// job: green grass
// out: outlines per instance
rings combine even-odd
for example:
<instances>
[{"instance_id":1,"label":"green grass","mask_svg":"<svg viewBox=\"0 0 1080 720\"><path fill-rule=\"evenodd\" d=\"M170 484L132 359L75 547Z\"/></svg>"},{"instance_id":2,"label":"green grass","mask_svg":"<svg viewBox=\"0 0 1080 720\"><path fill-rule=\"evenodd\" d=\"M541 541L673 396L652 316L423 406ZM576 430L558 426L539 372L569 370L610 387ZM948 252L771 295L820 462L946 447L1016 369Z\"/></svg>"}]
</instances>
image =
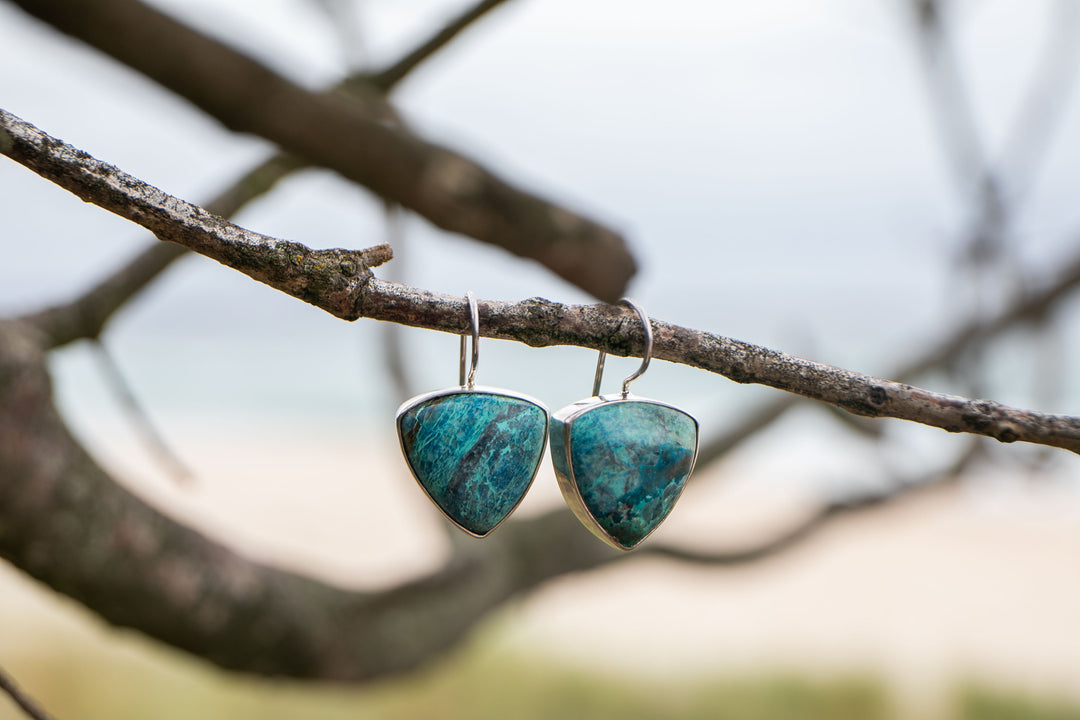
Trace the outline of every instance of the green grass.
<instances>
[{"instance_id":1,"label":"green grass","mask_svg":"<svg viewBox=\"0 0 1080 720\"><path fill-rule=\"evenodd\" d=\"M363 688L350 688L258 680L227 674L127 634L106 636L103 643L53 641L16 658L3 658L8 670L60 720L295 720L536 720L585 718L591 720L900 720L904 717L884 683L871 677L810 678L787 674L734 677L728 675L702 676L678 682L650 681L576 667L481 639L449 660L408 677ZM947 711L932 720L1080 720L1080 707L967 686L957 692ZM5 698L0 698L0 720L24 720Z\"/></svg>"},{"instance_id":2,"label":"green grass","mask_svg":"<svg viewBox=\"0 0 1080 720\"><path fill-rule=\"evenodd\" d=\"M541 719L700 720L710 719L769 720L782 718L874 720L890 717L884 690L874 682L861 680L811 681L791 677L693 682L679 685L628 679L560 665L553 661L526 659L511 653L474 650L455 660L412 677L358 690L236 678L189 663L140 663L134 658L104 666L88 658L68 657L39 666L20 662L19 680L60 719L100 720L173 720L196 718L203 720L282 720L300 718L307 720L537 720ZM19 716L9 707L1 707L0 720L14 720Z\"/></svg>"},{"instance_id":3,"label":"green grass","mask_svg":"<svg viewBox=\"0 0 1080 720\"><path fill-rule=\"evenodd\" d=\"M1080 720L1080 705L1068 703L1064 701L1033 697L1022 693L968 686L959 690L955 704L957 720Z\"/></svg>"}]
</instances>

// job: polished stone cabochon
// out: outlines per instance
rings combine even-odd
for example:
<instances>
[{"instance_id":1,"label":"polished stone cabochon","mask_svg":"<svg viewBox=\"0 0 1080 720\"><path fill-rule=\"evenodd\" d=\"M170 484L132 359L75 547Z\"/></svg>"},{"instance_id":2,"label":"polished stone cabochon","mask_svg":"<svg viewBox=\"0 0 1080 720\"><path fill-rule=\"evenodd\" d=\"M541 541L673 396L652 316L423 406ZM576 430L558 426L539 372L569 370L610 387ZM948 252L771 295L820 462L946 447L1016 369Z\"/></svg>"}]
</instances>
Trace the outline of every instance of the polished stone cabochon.
<instances>
[{"instance_id":1,"label":"polished stone cabochon","mask_svg":"<svg viewBox=\"0 0 1080 720\"><path fill-rule=\"evenodd\" d=\"M547 432L547 411L535 403L522 398L480 390L464 391L424 398L400 412L397 423L402 448L412 472L428 495L449 518L467 532L479 536L486 535L507 517L520 502L529 488L542 458Z\"/></svg>"},{"instance_id":2,"label":"polished stone cabochon","mask_svg":"<svg viewBox=\"0 0 1080 720\"><path fill-rule=\"evenodd\" d=\"M681 410L662 404L631 399L601 403L569 419L569 447L564 447L566 430L558 421L552 434L552 453L557 471L572 479L586 510L611 542L622 549L631 549L653 531L671 512L692 470L697 450L697 422Z\"/></svg>"}]
</instances>

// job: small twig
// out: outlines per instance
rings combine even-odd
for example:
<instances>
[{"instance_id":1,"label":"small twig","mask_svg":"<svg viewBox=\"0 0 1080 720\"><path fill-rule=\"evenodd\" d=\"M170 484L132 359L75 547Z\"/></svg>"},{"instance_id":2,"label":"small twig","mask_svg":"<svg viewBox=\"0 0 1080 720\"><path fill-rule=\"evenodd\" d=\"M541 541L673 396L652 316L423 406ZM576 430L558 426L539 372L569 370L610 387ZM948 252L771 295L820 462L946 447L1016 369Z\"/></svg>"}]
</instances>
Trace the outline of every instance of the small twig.
<instances>
[{"instance_id":1,"label":"small twig","mask_svg":"<svg viewBox=\"0 0 1080 720\"><path fill-rule=\"evenodd\" d=\"M847 412L836 406L828 405L824 407L830 415L850 431L864 438L872 440L881 440L884 434L882 425L873 419L861 417Z\"/></svg>"},{"instance_id":2,"label":"small twig","mask_svg":"<svg viewBox=\"0 0 1080 720\"><path fill-rule=\"evenodd\" d=\"M81 339L93 339L98 337L111 317L132 298L180 258L190 252L185 246L159 242L150 245L88 290L69 301L43 309L26 319L44 332L49 338L48 348L56 348ZM293 156L279 153L254 166L202 207L211 213L227 218L237 213L249 203L267 193L281 180L306 165Z\"/></svg>"},{"instance_id":3,"label":"small twig","mask_svg":"<svg viewBox=\"0 0 1080 720\"><path fill-rule=\"evenodd\" d=\"M978 142L975 110L968 100L962 72L944 20L942 0L912 0L918 14L921 55L941 133L942 147L951 158L957 181L966 193L969 183L979 191L972 198L972 219L963 248L964 271L970 275L972 315L982 315L990 297L996 297L1004 284L1022 288L1026 283L1015 247L1014 228L1021 201L1042 161L1075 79L1077 65L1076 32L1079 15L1076 4L1067 0L1058 3L1050 18L1040 58L1001 151L993 156ZM985 379L982 349L977 341L963 343L963 393L980 395ZM1042 318L1033 313L1028 319L1038 321Z\"/></svg>"},{"instance_id":4,"label":"small twig","mask_svg":"<svg viewBox=\"0 0 1080 720\"><path fill-rule=\"evenodd\" d=\"M166 442L135 395L116 361L100 338L96 338L90 343L95 352L102 375L118 399L128 418L150 452L158 461L166 473L178 484L188 484L194 477L193 473Z\"/></svg>"},{"instance_id":5,"label":"small twig","mask_svg":"<svg viewBox=\"0 0 1080 720\"><path fill-rule=\"evenodd\" d=\"M0 666L0 687L26 715L34 720L56 720L53 716L47 713L40 705L21 689L9 675Z\"/></svg>"},{"instance_id":6,"label":"small twig","mask_svg":"<svg viewBox=\"0 0 1080 720\"><path fill-rule=\"evenodd\" d=\"M1001 261L1009 229L1010 215L1000 177L981 140L978 123L955 51L950 41L943 13L943 3L939 0L914 0L918 25L918 46L931 101L930 106L937 121L942 150L950 164L953 176L962 198L973 201L975 212L965 245L959 256L967 261L964 269L973 271L974 304L977 309L981 304L977 289L985 283L985 268L993 261Z\"/></svg>"},{"instance_id":7,"label":"small twig","mask_svg":"<svg viewBox=\"0 0 1080 720\"><path fill-rule=\"evenodd\" d=\"M337 42L345 67L351 72L355 72L368 65L368 52L356 11L358 3L351 0L314 0L314 4L324 15L329 27L337 37Z\"/></svg>"},{"instance_id":8,"label":"small twig","mask_svg":"<svg viewBox=\"0 0 1080 720\"><path fill-rule=\"evenodd\" d=\"M974 438L964 452L946 467L913 479L895 478L886 490L873 490L842 496L823 504L803 519L780 533L761 542L747 547L724 551L702 550L657 543L643 547L638 554L650 554L694 564L732 566L752 563L777 555L800 544L840 518L847 517L869 510L887 507L896 501L917 491L943 486L956 481L962 473L982 452L982 442Z\"/></svg>"},{"instance_id":9,"label":"small twig","mask_svg":"<svg viewBox=\"0 0 1080 720\"><path fill-rule=\"evenodd\" d=\"M993 162L979 140L976 119L955 53L947 33L940 0L914 0L918 21L921 56L932 100L931 105L939 122L942 146L951 159L955 177L963 192L972 186L979 189L970 252L980 253L979 243L1003 243L1006 234L1023 190L1037 170L1065 108L1077 72L1077 52L1076 33L1080 10L1072 0L1060 0L1050 18L1041 58L1017 112L997 162Z\"/></svg>"},{"instance_id":10,"label":"small twig","mask_svg":"<svg viewBox=\"0 0 1080 720\"><path fill-rule=\"evenodd\" d=\"M445 46L459 34L491 10L503 4L507 0L482 0L468 8L437 31L431 37L395 63L381 71L371 75L371 81L381 88L388 89L396 85L421 64Z\"/></svg>"},{"instance_id":11,"label":"small twig","mask_svg":"<svg viewBox=\"0 0 1080 720\"><path fill-rule=\"evenodd\" d=\"M943 148L950 161L955 181L965 194L970 190L970 183L981 177L986 169L984 162L985 156L977 124L957 60L949 43L943 17L942 3L937 0L913 0L912 4L916 14L920 55L932 100L931 107L935 110Z\"/></svg>"},{"instance_id":12,"label":"small twig","mask_svg":"<svg viewBox=\"0 0 1080 720\"><path fill-rule=\"evenodd\" d=\"M1073 0L1058 0L1048 20L1047 37L1042 47L1041 57L1017 116L1006 138L1001 155L1001 167L1005 176L1009 181L1009 194L1014 203L1031 182L1054 136L1075 84L1080 46L1077 40L1077 30L1080 23L1080 6Z\"/></svg>"},{"instance_id":13,"label":"small twig","mask_svg":"<svg viewBox=\"0 0 1080 720\"><path fill-rule=\"evenodd\" d=\"M953 364L972 347L986 342L1023 323L1043 323L1051 311L1066 297L1080 288L1080 255L1065 263L1056 278L1018 297L994 317L973 320L947 333L937 345L932 346L888 375L902 382L913 382L930 371L945 368ZM705 465L720 458L749 438L765 430L804 399L790 395L777 398L747 413L739 424L702 442L698 458L699 465Z\"/></svg>"}]
</instances>

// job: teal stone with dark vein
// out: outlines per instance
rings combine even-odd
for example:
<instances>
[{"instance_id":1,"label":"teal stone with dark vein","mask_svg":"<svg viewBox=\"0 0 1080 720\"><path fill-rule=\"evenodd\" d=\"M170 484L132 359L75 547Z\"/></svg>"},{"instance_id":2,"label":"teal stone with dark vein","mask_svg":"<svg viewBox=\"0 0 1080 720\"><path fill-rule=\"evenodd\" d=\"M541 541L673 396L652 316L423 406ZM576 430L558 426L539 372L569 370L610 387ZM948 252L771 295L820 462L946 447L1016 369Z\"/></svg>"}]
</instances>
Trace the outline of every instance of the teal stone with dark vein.
<instances>
[{"instance_id":1,"label":"teal stone with dark vein","mask_svg":"<svg viewBox=\"0 0 1080 720\"><path fill-rule=\"evenodd\" d=\"M604 532L622 549L631 549L652 532L671 512L692 470L697 450L697 423L688 414L669 406L631 399L601 404L571 419L568 458L581 499L589 513Z\"/></svg>"},{"instance_id":2,"label":"teal stone with dark vein","mask_svg":"<svg viewBox=\"0 0 1080 720\"><path fill-rule=\"evenodd\" d=\"M479 390L431 397L403 410L397 419L402 448L413 474L430 497L446 515L464 530L478 536L486 535L507 517L521 501L531 484L543 454L547 431L547 411L540 406L522 398Z\"/></svg>"}]
</instances>

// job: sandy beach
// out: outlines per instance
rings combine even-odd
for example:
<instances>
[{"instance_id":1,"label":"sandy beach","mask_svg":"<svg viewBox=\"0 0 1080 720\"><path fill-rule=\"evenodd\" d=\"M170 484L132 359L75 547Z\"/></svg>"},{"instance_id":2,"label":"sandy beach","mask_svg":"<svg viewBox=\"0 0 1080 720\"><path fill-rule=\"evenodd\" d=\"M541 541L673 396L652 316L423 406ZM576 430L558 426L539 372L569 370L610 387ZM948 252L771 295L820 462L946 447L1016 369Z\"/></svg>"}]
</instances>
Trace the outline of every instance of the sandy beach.
<instances>
[{"instance_id":1,"label":"sandy beach","mask_svg":"<svg viewBox=\"0 0 1080 720\"><path fill-rule=\"evenodd\" d=\"M889 509L838 522L804 545L766 562L735 569L706 570L649 560L555 581L498 616L505 642L541 648L571 662L660 677L785 669L804 674L875 673L905 692L930 695L969 678L1027 691L1080 698L1080 570L1080 506L1074 494L1053 487L1012 485L989 491L968 486L926 493ZM249 555L355 587L383 586L435 566L443 552L443 531L401 463L396 447L364 448L350 433L291 433L289 442L275 442L253 425L244 433L217 440L193 427L175 439L198 476L190 489L170 484L120 433L98 450L99 457L144 496ZM661 533L668 540L688 539L717 546L750 541L795 518L803 507L793 495L758 489L752 478L724 481L730 465L698 479ZM0 569L0 622L4 652L41 651L39 637L71 632L123 644L131 640L108 632L97 619L5 566ZM560 502L550 470L544 469L520 513L535 513Z\"/></svg>"}]
</instances>

